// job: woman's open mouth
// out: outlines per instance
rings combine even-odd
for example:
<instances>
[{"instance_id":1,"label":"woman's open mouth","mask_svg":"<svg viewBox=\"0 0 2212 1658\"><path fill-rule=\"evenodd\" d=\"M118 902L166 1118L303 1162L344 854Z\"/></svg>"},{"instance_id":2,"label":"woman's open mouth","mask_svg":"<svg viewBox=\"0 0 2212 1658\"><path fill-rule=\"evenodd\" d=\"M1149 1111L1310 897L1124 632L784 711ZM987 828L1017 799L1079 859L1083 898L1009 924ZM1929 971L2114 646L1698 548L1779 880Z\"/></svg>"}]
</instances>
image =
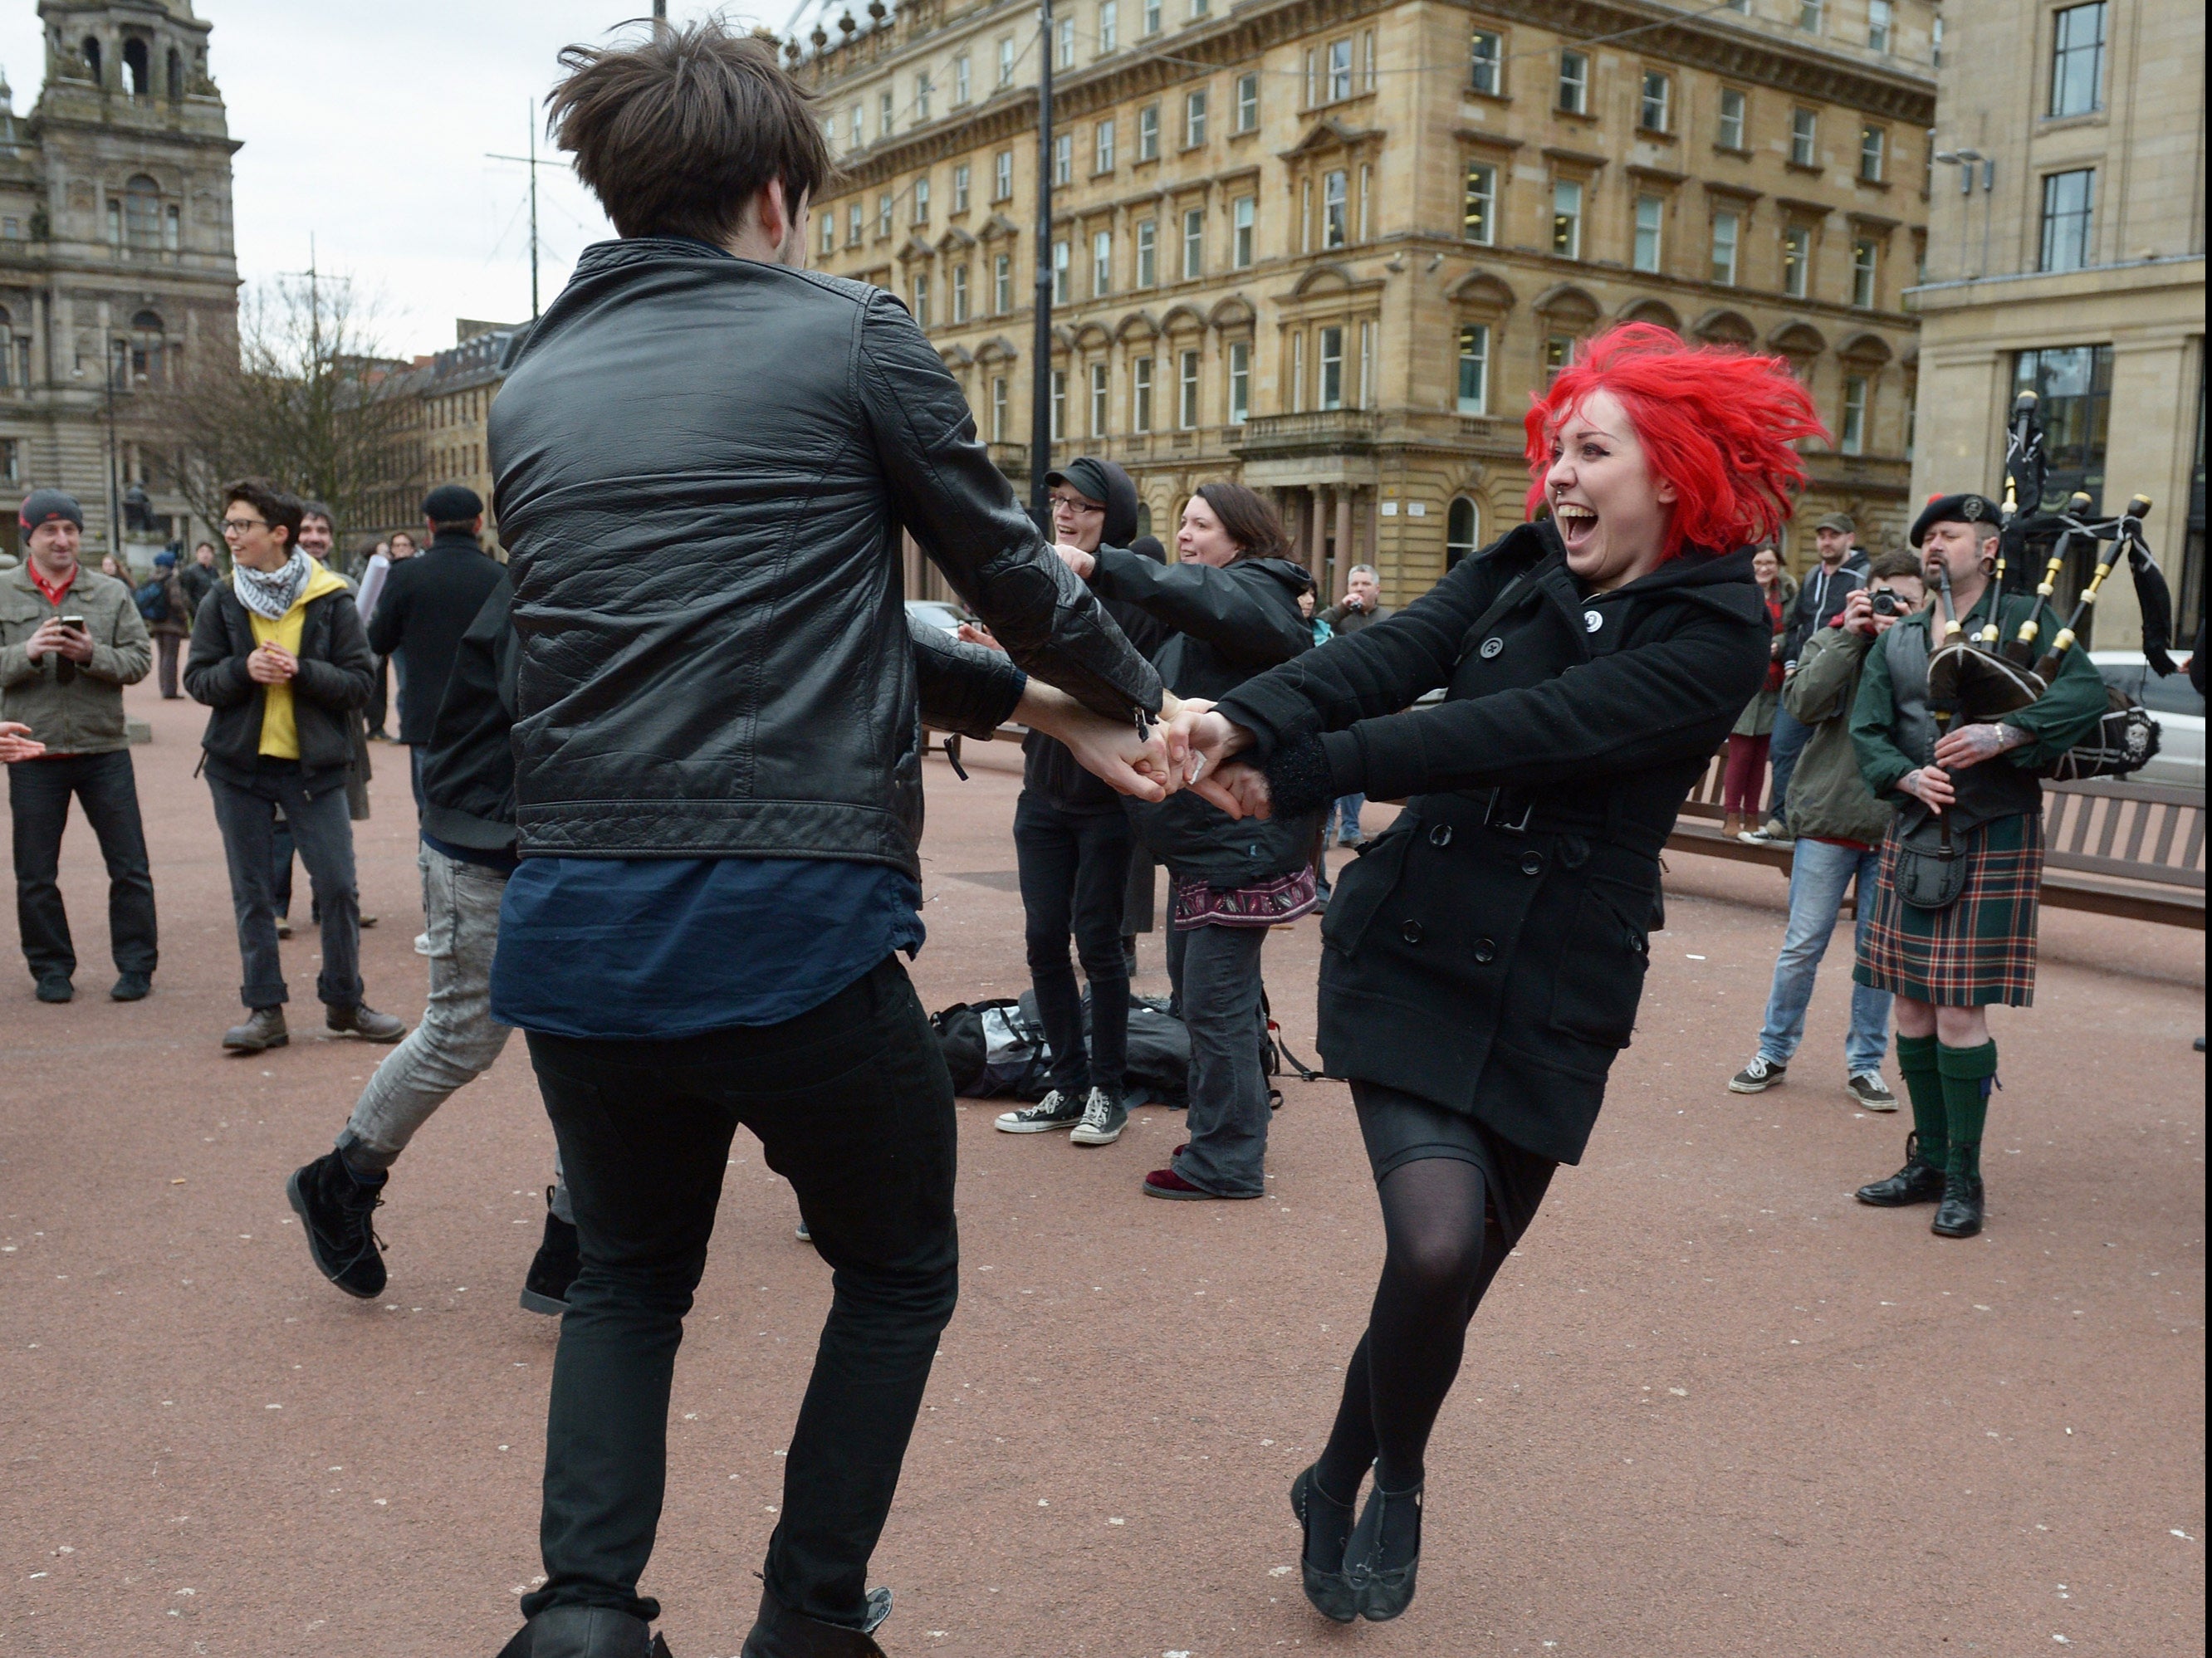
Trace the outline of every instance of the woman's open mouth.
<instances>
[{"instance_id":1,"label":"woman's open mouth","mask_svg":"<svg viewBox=\"0 0 2212 1658\"><path fill-rule=\"evenodd\" d=\"M1599 515L1589 507L1575 502L1560 501L1554 504L1553 513L1563 542L1570 551L1578 551L1589 544L1595 534L1599 523Z\"/></svg>"}]
</instances>

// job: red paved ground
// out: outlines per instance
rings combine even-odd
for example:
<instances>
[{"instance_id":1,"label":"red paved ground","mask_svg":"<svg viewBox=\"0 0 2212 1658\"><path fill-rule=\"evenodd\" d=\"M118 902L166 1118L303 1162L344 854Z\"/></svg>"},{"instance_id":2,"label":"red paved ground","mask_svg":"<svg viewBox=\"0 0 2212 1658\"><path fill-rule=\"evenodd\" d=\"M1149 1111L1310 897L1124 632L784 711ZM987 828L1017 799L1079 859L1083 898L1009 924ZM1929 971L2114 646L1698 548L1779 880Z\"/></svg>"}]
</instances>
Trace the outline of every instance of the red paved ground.
<instances>
[{"instance_id":1,"label":"red paved ground","mask_svg":"<svg viewBox=\"0 0 2212 1658\"><path fill-rule=\"evenodd\" d=\"M1998 1016L2007 1084L1992 1118L1990 1232L1965 1244L1849 1202L1850 1187L1896 1164L1903 1127L1856 1112L1839 1088L1843 948L1814 1001L1812 1040L1787 1089L1747 1102L1722 1086L1749 1054L1780 925L1781 881L1767 872L1678 857L1641 1022L1586 1163L1556 1181L1553 1199L1479 1320L1434 1448L1423 1594L1402 1623L1338 1631L1303 1606L1284 1491L1324 1429L1379 1258L1375 1206L1342 1089L1291 1083L1274 1138L1271 1201L1219 1207L1146 1202L1135 1185L1178 1134L1176 1115L1150 1108L1119 1146L1097 1152L991 1133L992 1105L963 1106L964 1287L877 1569L900 1596L884 1641L898 1658L1234 1658L1291 1649L1403 1655L2192 1654L2203 1650L2203 1095L2202 936L2069 915L2049 916L2039 1008ZM550 1149L520 1046L427 1130L397 1173L383 1219L393 1285L383 1303L355 1304L314 1278L282 1195L285 1173L327 1145L379 1050L314 1039L256 1060L220 1055L238 975L220 849L193 763L199 711L137 691L158 741L140 750L167 957L150 1002L111 1005L90 837L73 825L65 879L86 960L74 1005L38 1005L0 921L0 1654L74 1658L149 1655L490 1655L514 1627L513 1594L536 1573L534 1487L553 1324L516 1309ZM665 1540L648 1577L679 1658L727 1658L749 1623L787 1431L828 1290L823 1266L791 1236L792 1201L742 1140L678 1381ZM986 750L964 787L932 762L928 947L916 975L930 1005L1019 988L1018 905L1008 882L1014 752ZM361 835L371 999L411 1018L419 1007L411 817L398 751L383 750L376 817ZM1270 944L1269 981L1297 1044L1309 1052L1316 929L1305 922ZM312 940L287 955L312 1015Z\"/></svg>"}]
</instances>

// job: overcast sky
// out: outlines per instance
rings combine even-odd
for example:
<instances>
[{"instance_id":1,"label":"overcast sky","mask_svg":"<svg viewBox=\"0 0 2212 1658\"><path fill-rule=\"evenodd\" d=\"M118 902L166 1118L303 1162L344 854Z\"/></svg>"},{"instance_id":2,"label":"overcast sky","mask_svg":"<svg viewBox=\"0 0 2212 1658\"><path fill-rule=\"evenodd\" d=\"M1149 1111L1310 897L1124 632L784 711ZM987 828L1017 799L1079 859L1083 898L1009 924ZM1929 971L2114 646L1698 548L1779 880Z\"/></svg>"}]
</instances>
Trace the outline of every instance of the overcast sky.
<instances>
[{"instance_id":1,"label":"overcast sky","mask_svg":"<svg viewBox=\"0 0 2212 1658\"><path fill-rule=\"evenodd\" d=\"M311 235L319 269L345 274L380 301L382 344L397 355L452 345L456 317L521 320L531 313L526 166L484 160L484 151L525 155L534 110L544 154L542 100L557 76L556 53L567 43L602 39L610 29L650 10L650 0L392 0L343 7L316 0L194 0L197 15L212 24L210 68L227 103L230 134L244 144L234 158L234 214L240 274L249 282L308 266ZM596 204L564 164L540 170L541 300L550 304L584 246L613 234ZM0 52L20 114L28 114L42 84L45 60L33 0L0 0ZM737 23L759 16L781 31L797 0L741 0L722 10ZM685 21L713 9L698 0L671 0L671 16Z\"/></svg>"}]
</instances>

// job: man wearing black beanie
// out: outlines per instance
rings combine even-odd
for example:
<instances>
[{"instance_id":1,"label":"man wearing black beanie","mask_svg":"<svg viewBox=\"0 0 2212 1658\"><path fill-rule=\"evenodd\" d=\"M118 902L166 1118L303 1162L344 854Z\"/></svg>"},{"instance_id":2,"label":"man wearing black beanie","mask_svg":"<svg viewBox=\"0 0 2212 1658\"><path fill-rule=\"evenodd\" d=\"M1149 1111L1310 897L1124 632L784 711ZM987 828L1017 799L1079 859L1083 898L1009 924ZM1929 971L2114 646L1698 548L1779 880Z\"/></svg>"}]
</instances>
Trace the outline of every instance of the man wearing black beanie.
<instances>
[{"instance_id":1,"label":"man wearing black beanie","mask_svg":"<svg viewBox=\"0 0 2212 1658\"><path fill-rule=\"evenodd\" d=\"M483 502L472 489L448 483L433 489L423 500L422 513L432 537L428 548L411 559L394 562L368 626L368 644L380 656L397 656L401 665L398 741L410 747L410 774L419 815L423 807L422 768L438 711L452 675L462 636L499 580L500 568L480 547Z\"/></svg>"}]
</instances>

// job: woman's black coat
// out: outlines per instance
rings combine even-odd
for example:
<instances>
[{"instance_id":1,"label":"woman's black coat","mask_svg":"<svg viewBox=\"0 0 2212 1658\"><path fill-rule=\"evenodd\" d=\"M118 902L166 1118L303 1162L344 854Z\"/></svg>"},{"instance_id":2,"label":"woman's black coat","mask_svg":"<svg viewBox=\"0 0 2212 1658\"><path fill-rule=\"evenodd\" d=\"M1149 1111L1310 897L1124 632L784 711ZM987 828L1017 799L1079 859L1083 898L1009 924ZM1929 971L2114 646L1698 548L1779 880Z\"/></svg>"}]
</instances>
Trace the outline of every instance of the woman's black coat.
<instances>
[{"instance_id":1,"label":"woman's black coat","mask_svg":"<svg viewBox=\"0 0 2212 1658\"><path fill-rule=\"evenodd\" d=\"M1252 676L1311 650L1313 628L1298 609L1297 597L1312 585L1304 568L1280 557L1240 558L1223 568L1188 561L1168 566L1107 545L1098 550L1090 585L1100 597L1141 612L1127 635L1157 667L1164 684L1178 696L1217 699ZM1255 884L1301 868L1310 855L1316 816L1237 821L1194 793L1184 790L1159 803L1125 802L1139 838L1177 878L1229 889Z\"/></svg>"},{"instance_id":2,"label":"woman's black coat","mask_svg":"<svg viewBox=\"0 0 2212 1658\"><path fill-rule=\"evenodd\" d=\"M1644 578L1605 594L1585 594L1547 521L1516 529L1398 614L1256 677L1220 701L1221 713L1256 733L1261 762L1297 751L1333 793L1411 799L1399 819L1341 874L1323 926L1318 1043L1332 1073L1387 1084L1474 1116L1516 1145L1560 1162L1578 1162L1600 1107L1613 1054L1631 1040L1659 897L1658 854L1684 797L1766 674L1770 633L1747 550L1721 556L1691 550ZM1436 686L1449 687L1443 705L1399 713Z\"/></svg>"}]
</instances>

